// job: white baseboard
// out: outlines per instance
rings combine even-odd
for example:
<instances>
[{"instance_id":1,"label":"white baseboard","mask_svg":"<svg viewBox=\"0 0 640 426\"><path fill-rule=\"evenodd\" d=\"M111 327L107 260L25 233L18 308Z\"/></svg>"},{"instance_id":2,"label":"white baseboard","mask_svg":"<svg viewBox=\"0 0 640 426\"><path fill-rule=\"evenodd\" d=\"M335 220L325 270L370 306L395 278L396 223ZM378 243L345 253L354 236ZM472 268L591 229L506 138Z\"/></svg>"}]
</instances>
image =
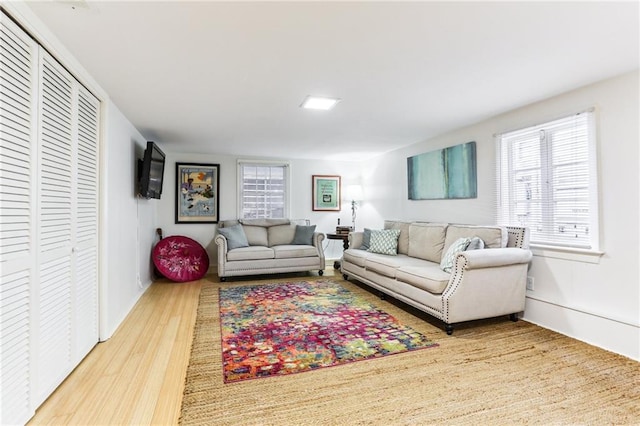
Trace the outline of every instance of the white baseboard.
<instances>
[{"instance_id":1,"label":"white baseboard","mask_svg":"<svg viewBox=\"0 0 640 426\"><path fill-rule=\"evenodd\" d=\"M640 362L640 329L638 325L623 321L612 319L578 310L565 307L539 299L527 297L523 319L527 321L612 352L620 354Z\"/></svg>"}]
</instances>

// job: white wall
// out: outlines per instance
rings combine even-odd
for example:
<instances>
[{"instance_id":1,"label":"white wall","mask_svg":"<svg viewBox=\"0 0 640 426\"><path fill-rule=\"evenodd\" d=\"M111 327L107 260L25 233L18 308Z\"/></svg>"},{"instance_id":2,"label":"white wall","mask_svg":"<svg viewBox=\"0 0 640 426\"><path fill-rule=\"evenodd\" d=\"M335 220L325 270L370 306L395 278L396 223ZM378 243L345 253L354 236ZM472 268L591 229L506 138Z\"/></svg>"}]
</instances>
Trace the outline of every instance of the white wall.
<instances>
[{"instance_id":1,"label":"white wall","mask_svg":"<svg viewBox=\"0 0 640 426\"><path fill-rule=\"evenodd\" d=\"M384 219L416 219L477 224L495 223L495 171L496 167L494 134L544 122L593 107L597 110L601 248L605 253L602 257L576 256L572 259L558 259L557 253L536 251L529 274L534 277L535 291L529 291L524 319L635 359L640 359L640 277L638 265L640 259L638 214L639 210L639 75L636 71L558 96L381 156L363 168L368 204L361 223L368 227L380 227ZM435 200L413 201L407 199L406 157L470 141L477 141L478 171L478 198L469 200Z\"/></svg>"},{"instance_id":2,"label":"white wall","mask_svg":"<svg viewBox=\"0 0 640 426\"><path fill-rule=\"evenodd\" d=\"M100 332L101 341L109 338L127 315L152 281L152 271L151 252L155 239L157 200L147 200L137 197L137 159L142 158L147 142L114 104L109 100L103 104L106 109L105 126L102 155L102 182L101 249Z\"/></svg>"},{"instance_id":3,"label":"white wall","mask_svg":"<svg viewBox=\"0 0 640 426\"><path fill-rule=\"evenodd\" d=\"M189 237L197 241L206 248L210 258L211 270L214 270L217 260L217 251L214 241L216 224L175 224L176 163L203 163L220 164L220 220L238 219L237 206L237 159L250 159L246 157L240 157L209 154L185 154L168 152L166 157L165 178L162 197L158 205L158 226L162 228L165 236L180 235ZM319 232L329 233L334 232L338 217L343 224L351 224L351 215L350 204L343 201L341 212L312 212L312 174L341 175L343 187L358 180L359 163L351 162L284 159L291 163L291 219L309 219ZM342 251L341 241L325 241L327 259L340 258Z\"/></svg>"}]
</instances>

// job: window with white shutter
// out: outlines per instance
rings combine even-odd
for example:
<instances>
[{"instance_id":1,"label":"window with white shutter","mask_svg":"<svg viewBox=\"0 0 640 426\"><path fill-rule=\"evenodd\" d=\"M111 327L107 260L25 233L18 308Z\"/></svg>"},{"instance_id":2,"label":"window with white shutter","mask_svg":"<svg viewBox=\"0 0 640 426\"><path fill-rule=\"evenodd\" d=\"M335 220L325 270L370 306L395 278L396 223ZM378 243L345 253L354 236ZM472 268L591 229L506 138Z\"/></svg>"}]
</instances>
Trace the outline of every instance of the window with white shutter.
<instances>
[{"instance_id":1,"label":"window with white shutter","mask_svg":"<svg viewBox=\"0 0 640 426\"><path fill-rule=\"evenodd\" d=\"M285 162L280 163L241 161L238 164L239 210L239 218L289 218L289 164Z\"/></svg>"},{"instance_id":2,"label":"window with white shutter","mask_svg":"<svg viewBox=\"0 0 640 426\"><path fill-rule=\"evenodd\" d=\"M501 224L526 226L531 229L531 244L593 250L598 250L597 190L595 148L595 136L593 112L588 111L550 122L502 134L497 137L498 149L498 220Z\"/></svg>"}]
</instances>

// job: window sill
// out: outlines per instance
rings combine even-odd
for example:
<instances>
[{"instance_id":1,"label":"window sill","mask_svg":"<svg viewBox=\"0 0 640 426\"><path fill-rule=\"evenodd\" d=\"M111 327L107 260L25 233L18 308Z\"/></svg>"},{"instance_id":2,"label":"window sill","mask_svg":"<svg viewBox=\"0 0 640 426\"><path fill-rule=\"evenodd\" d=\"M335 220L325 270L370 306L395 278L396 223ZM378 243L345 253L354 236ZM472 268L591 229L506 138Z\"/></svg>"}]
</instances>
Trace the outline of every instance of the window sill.
<instances>
[{"instance_id":1,"label":"window sill","mask_svg":"<svg viewBox=\"0 0 640 426\"><path fill-rule=\"evenodd\" d=\"M600 259L604 254L604 252L592 250L563 247L546 246L542 245L534 245L532 244L530 248L534 256L559 259L595 264L600 264Z\"/></svg>"}]
</instances>

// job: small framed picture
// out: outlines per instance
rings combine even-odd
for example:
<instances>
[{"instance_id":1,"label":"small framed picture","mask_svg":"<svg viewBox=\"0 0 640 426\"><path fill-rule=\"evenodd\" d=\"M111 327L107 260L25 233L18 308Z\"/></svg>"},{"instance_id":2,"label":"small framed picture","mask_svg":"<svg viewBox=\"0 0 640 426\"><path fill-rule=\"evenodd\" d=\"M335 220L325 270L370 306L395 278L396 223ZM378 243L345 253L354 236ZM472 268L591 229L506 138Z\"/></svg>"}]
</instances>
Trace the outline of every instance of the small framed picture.
<instances>
[{"instance_id":1,"label":"small framed picture","mask_svg":"<svg viewBox=\"0 0 640 426\"><path fill-rule=\"evenodd\" d=\"M341 180L340 176L332 175L313 175L312 178L312 211L341 211Z\"/></svg>"},{"instance_id":2,"label":"small framed picture","mask_svg":"<svg viewBox=\"0 0 640 426\"><path fill-rule=\"evenodd\" d=\"M218 223L219 219L219 184L220 168L219 164L210 164L176 163L176 172L177 182L175 216L175 223Z\"/></svg>"}]
</instances>

